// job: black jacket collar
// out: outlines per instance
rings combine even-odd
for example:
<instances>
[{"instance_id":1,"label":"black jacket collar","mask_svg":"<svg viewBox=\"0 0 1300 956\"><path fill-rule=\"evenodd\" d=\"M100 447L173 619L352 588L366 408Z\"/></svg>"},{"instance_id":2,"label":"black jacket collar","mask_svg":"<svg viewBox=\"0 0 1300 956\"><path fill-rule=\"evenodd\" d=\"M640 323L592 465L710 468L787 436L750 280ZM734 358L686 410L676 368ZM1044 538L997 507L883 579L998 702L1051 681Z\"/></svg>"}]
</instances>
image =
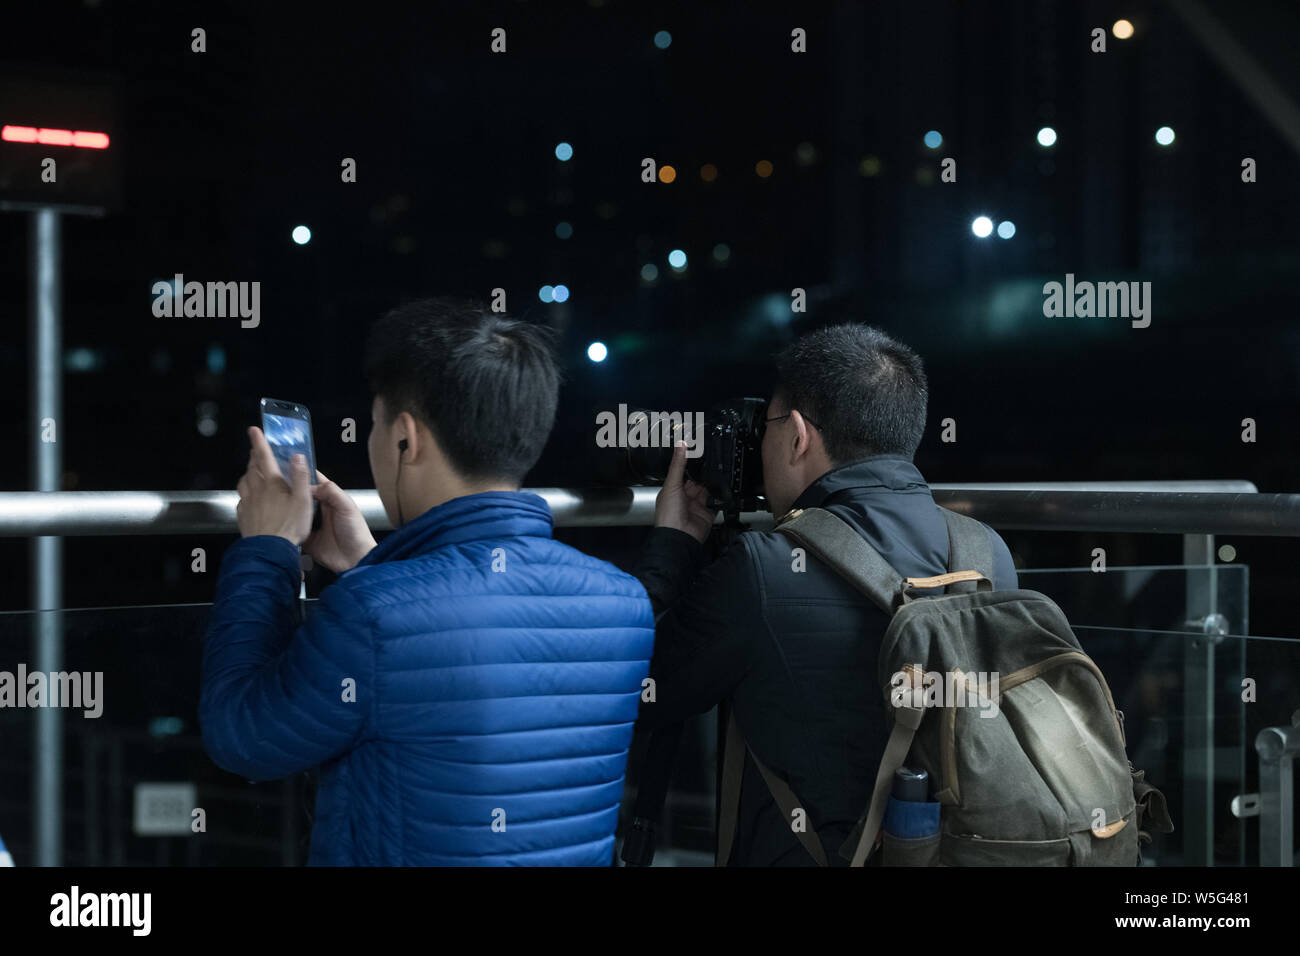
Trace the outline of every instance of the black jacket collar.
<instances>
[{"instance_id":1,"label":"black jacket collar","mask_svg":"<svg viewBox=\"0 0 1300 956\"><path fill-rule=\"evenodd\" d=\"M874 489L905 492L923 490L928 494L928 485L913 463L908 459L886 455L877 455L856 460L837 466L824 474L805 489L792 506L792 510L813 507L822 507L853 496L854 491Z\"/></svg>"}]
</instances>

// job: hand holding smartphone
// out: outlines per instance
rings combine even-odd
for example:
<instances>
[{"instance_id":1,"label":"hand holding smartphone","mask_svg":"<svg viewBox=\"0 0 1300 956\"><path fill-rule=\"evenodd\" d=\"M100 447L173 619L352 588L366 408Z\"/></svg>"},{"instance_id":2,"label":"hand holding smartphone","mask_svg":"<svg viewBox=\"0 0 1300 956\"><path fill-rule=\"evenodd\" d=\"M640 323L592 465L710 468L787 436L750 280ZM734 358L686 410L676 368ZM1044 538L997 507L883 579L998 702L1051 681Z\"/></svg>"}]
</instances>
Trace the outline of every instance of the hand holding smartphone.
<instances>
[{"instance_id":1,"label":"hand holding smartphone","mask_svg":"<svg viewBox=\"0 0 1300 956\"><path fill-rule=\"evenodd\" d=\"M301 453L306 456L312 486L317 485L317 473L310 414L305 405L263 397L260 401L262 429L280 468L281 473L286 483L292 485L291 461L293 455ZM313 496L313 510L315 518L319 519L319 505Z\"/></svg>"}]
</instances>

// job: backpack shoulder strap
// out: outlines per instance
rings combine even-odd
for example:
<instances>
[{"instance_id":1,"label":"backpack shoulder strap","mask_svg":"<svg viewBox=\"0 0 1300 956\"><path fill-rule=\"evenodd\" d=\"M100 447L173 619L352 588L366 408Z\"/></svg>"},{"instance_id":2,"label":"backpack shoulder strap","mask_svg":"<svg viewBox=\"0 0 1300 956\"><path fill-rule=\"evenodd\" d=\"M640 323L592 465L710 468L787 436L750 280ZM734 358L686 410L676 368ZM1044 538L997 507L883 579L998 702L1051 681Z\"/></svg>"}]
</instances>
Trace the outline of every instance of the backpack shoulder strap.
<instances>
[{"instance_id":1,"label":"backpack shoulder strap","mask_svg":"<svg viewBox=\"0 0 1300 956\"><path fill-rule=\"evenodd\" d=\"M830 511L818 507L792 512L781 521L776 530L803 545L856 587L887 614L892 615L902 584L902 576L850 525Z\"/></svg>"},{"instance_id":2,"label":"backpack shoulder strap","mask_svg":"<svg viewBox=\"0 0 1300 956\"><path fill-rule=\"evenodd\" d=\"M924 708L907 705L895 708L894 723L879 766L870 804L839 850L839 856L850 860L851 867L863 867L873 851L883 820L895 773L906 761L915 735L925 714ZM917 673L912 680L919 680L921 674Z\"/></svg>"},{"instance_id":3,"label":"backpack shoulder strap","mask_svg":"<svg viewBox=\"0 0 1300 956\"><path fill-rule=\"evenodd\" d=\"M727 866L738 822L739 798L743 773L744 754L748 751L788 824L792 822L793 812L803 806L789 786L764 765L747 745L740 731L733 711L729 716L724 753L718 831L718 844L715 866ZM817 832L806 828L794 834L820 867L828 867L828 860Z\"/></svg>"},{"instance_id":4,"label":"backpack shoulder strap","mask_svg":"<svg viewBox=\"0 0 1300 956\"><path fill-rule=\"evenodd\" d=\"M948 571L975 570L992 584L994 565L991 532L977 520L936 505L946 521L950 542L948 564ZM948 585L948 594L974 592L978 586L976 581L962 581Z\"/></svg>"}]
</instances>

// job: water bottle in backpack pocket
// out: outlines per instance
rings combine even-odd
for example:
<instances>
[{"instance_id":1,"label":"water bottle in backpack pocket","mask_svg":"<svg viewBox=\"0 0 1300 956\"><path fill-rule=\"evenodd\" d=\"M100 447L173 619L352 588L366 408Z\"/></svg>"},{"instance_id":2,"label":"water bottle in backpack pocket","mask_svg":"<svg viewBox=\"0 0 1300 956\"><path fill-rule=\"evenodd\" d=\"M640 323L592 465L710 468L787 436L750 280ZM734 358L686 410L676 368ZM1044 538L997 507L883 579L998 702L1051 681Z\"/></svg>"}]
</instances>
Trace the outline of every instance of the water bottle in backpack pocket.
<instances>
[{"instance_id":1,"label":"water bottle in backpack pocket","mask_svg":"<svg viewBox=\"0 0 1300 956\"><path fill-rule=\"evenodd\" d=\"M885 866L937 866L940 846L940 803L931 801L929 791L929 775L924 769L916 770L901 766L894 774L891 794L886 805L883 823L881 864Z\"/></svg>"}]
</instances>

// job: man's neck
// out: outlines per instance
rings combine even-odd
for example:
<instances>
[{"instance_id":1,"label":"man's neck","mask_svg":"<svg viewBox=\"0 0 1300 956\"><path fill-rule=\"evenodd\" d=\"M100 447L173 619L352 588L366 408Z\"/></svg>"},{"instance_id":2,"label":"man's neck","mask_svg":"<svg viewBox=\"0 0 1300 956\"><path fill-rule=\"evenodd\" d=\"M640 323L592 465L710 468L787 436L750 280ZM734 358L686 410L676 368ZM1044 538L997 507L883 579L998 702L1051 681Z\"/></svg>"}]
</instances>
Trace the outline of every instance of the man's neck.
<instances>
[{"instance_id":1,"label":"man's neck","mask_svg":"<svg viewBox=\"0 0 1300 956\"><path fill-rule=\"evenodd\" d=\"M519 486L508 482L490 481L479 482L460 481L449 485L441 485L435 488L415 489L409 505L409 514L413 517L424 514L431 509L454 499L471 495L492 492L519 492Z\"/></svg>"}]
</instances>

